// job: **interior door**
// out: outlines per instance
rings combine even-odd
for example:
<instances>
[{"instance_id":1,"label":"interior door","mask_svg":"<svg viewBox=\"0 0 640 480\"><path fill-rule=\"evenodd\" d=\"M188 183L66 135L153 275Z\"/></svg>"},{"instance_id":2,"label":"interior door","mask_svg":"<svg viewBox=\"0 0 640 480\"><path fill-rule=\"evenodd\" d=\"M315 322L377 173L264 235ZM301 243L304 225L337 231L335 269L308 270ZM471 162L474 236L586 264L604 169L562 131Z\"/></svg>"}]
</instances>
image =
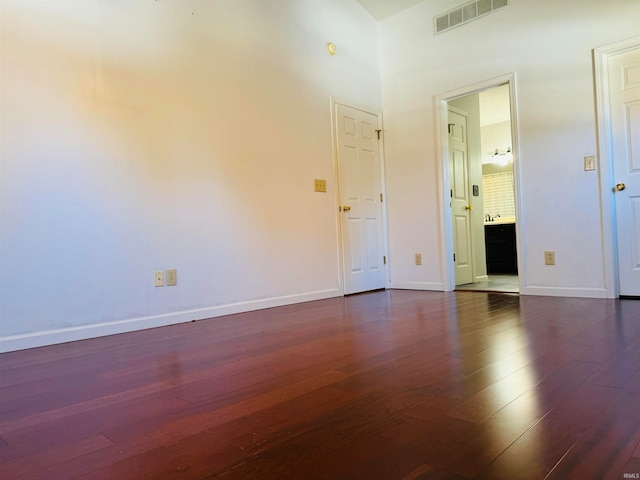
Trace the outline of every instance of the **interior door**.
<instances>
[{"instance_id":1,"label":"interior door","mask_svg":"<svg viewBox=\"0 0 640 480\"><path fill-rule=\"evenodd\" d=\"M612 154L615 207L620 295L631 296L640 296L640 48L609 57L608 64L611 141Z\"/></svg>"},{"instance_id":2,"label":"interior door","mask_svg":"<svg viewBox=\"0 0 640 480\"><path fill-rule=\"evenodd\" d=\"M349 294L384 288L385 282L381 181L381 171L378 132L378 117L374 114L336 103L336 130L339 177L339 188L343 261L344 293Z\"/></svg>"},{"instance_id":3,"label":"interior door","mask_svg":"<svg viewBox=\"0 0 640 480\"><path fill-rule=\"evenodd\" d=\"M448 113L449 145L450 197L454 246L454 268L456 285L468 284L473 282L473 270L471 232L471 208L469 186L469 172L467 142L467 117L458 111L454 111L451 106Z\"/></svg>"}]
</instances>

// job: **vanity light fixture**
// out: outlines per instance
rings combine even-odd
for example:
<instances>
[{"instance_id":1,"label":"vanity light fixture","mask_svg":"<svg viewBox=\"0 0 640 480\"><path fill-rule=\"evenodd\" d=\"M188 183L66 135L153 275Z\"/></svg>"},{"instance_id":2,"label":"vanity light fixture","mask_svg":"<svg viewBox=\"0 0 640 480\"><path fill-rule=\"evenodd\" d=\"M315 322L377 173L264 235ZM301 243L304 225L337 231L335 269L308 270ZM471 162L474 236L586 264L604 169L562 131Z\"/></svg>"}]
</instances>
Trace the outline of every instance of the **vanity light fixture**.
<instances>
[{"instance_id":1,"label":"vanity light fixture","mask_svg":"<svg viewBox=\"0 0 640 480\"><path fill-rule=\"evenodd\" d=\"M498 148L496 148L494 153L491 157L492 162L498 165L505 166L508 164L513 162L513 157L511 147L507 147L506 152L500 153Z\"/></svg>"}]
</instances>

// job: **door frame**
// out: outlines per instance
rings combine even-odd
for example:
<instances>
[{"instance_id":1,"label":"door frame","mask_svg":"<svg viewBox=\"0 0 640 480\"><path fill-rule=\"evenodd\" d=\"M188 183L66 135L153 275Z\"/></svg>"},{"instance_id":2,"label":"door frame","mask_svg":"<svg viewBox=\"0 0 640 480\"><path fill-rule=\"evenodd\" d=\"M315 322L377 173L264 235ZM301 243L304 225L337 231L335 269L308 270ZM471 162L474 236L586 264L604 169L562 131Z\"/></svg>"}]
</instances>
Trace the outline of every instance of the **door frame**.
<instances>
[{"instance_id":1,"label":"door frame","mask_svg":"<svg viewBox=\"0 0 640 480\"><path fill-rule=\"evenodd\" d=\"M640 35L605 46L593 49L593 56L597 120L597 148L598 154L597 163L600 181L599 188L602 234L604 283L605 287L605 294L607 298L619 298L619 272L617 244L617 227L615 217L615 200L611 182L614 177L614 167L611 152L612 144L610 132L611 124L610 115L608 71L608 61L609 57L640 47Z\"/></svg>"},{"instance_id":2,"label":"door frame","mask_svg":"<svg viewBox=\"0 0 640 480\"><path fill-rule=\"evenodd\" d=\"M510 95L510 115L513 162L515 209L516 213L516 245L518 269L519 289L521 294L525 292L525 280L526 276L524 258L525 252L523 238L523 212L521 196L521 177L519 163L519 146L516 86L516 73L509 73L500 76L445 92L435 96L436 132L436 145L438 162L439 190L438 195L440 206L441 240L441 266L444 291L453 291L455 287L455 279L453 257L453 236L451 216L447 194L449 190L450 175L448 161L449 153L447 127L448 107L448 102L457 98L474 94L492 88L508 84Z\"/></svg>"},{"instance_id":3,"label":"door frame","mask_svg":"<svg viewBox=\"0 0 640 480\"><path fill-rule=\"evenodd\" d=\"M366 112L377 117L380 134L379 146L380 176L380 187L383 198L381 210L382 220L383 254L386 258L386 264L384 264L385 289L389 289L391 285L390 276L390 262L388 244L387 201L384 153L384 127L382 111L339 98L331 96L330 101L331 135L333 164L334 206L337 235L336 239L338 264L338 282L341 295L345 296L345 268L343 247L344 241L342 223L342 213L339 209L341 205L340 192L340 184L337 124L336 105L341 105Z\"/></svg>"}]
</instances>

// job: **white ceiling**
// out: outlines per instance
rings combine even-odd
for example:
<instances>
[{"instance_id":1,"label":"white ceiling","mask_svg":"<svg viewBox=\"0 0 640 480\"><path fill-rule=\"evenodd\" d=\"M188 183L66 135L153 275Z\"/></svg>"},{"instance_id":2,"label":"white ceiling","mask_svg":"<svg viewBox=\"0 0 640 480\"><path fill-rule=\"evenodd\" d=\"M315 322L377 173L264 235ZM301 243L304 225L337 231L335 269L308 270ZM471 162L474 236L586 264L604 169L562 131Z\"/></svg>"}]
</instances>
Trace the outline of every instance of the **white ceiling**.
<instances>
[{"instance_id":1,"label":"white ceiling","mask_svg":"<svg viewBox=\"0 0 640 480\"><path fill-rule=\"evenodd\" d=\"M425 0L357 0L371 15L379 21L383 20Z\"/></svg>"}]
</instances>

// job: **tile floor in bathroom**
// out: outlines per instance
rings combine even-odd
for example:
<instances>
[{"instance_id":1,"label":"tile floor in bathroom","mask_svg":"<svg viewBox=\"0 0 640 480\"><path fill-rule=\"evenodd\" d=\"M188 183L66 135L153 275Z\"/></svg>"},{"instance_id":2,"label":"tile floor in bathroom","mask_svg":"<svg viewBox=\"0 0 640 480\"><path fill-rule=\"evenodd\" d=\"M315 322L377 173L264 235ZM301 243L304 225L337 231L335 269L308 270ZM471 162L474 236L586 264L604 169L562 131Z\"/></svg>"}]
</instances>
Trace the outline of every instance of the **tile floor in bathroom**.
<instances>
[{"instance_id":1,"label":"tile floor in bathroom","mask_svg":"<svg viewBox=\"0 0 640 480\"><path fill-rule=\"evenodd\" d=\"M509 293L519 293L519 280L517 275L490 275L487 280L463 285L456 286L455 290L472 291L489 291Z\"/></svg>"}]
</instances>

